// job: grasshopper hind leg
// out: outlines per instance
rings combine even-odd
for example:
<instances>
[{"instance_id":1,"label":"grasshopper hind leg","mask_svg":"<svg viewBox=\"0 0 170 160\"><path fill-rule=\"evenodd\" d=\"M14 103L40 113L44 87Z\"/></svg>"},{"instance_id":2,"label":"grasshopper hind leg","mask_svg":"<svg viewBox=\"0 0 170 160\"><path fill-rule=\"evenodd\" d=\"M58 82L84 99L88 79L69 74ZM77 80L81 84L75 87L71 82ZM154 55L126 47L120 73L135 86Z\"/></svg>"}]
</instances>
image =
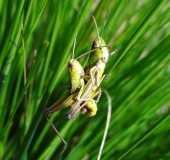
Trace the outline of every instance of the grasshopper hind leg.
<instances>
[{"instance_id":1,"label":"grasshopper hind leg","mask_svg":"<svg viewBox=\"0 0 170 160\"><path fill-rule=\"evenodd\" d=\"M56 128L51 121L50 121L48 116L45 116L46 119L52 127L61 140L64 144L64 147L61 153L60 154L61 157L64 152L67 146L67 143L60 134Z\"/></svg>"}]
</instances>

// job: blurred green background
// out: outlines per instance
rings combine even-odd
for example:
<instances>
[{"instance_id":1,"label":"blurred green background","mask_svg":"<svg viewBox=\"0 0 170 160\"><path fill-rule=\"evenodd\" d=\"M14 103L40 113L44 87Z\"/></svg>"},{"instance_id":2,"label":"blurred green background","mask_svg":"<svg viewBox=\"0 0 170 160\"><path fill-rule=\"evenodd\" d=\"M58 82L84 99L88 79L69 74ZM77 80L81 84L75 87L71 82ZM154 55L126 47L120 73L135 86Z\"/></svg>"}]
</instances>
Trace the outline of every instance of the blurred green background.
<instances>
[{"instance_id":1,"label":"blurred green background","mask_svg":"<svg viewBox=\"0 0 170 160\"><path fill-rule=\"evenodd\" d=\"M68 145L62 157L60 155L63 145L59 138L45 119L44 114L44 110L62 97L66 93L69 85L67 64L71 56L74 39L77 34L77 41L75 51L75 58L90 50L92 43L97 36L97 32L92 17L93 14L96 19L100 33L104 22L107 11L109 11L109 15L107 21L102 37L108 45L111 53L114 49L119 50L119 54L112 56L107 64L106 72L112 75L102 82L101 87L106 89L110 93L112 101L112 114L110 126L101 159L103 160L114 159L170 159L170 153L169 147L170 141L170 125L169 121L170 113L170 12L170 1L164 0L145 0L141 1L135 0L131 1L125 0L108 0L86 1L76 0L70 1L56 0L44 1L33 0L23 1L16 0L14 1L0 1L0 91L0 129L1 133L0 150L0 159L6 160L11 159L43 159L91 160L97 158L105 127L107 115L107 107L108 103L106 97L103 93L98 106L98 112L96 116L91 118L85 115L79 114L76 120L68 120L64 118L69 108L60 111L52 115L50 119L54 124L66 141ZM79 60L81 64L85 67L88 57L88 55Z\"/></svg>"}]
</instances>

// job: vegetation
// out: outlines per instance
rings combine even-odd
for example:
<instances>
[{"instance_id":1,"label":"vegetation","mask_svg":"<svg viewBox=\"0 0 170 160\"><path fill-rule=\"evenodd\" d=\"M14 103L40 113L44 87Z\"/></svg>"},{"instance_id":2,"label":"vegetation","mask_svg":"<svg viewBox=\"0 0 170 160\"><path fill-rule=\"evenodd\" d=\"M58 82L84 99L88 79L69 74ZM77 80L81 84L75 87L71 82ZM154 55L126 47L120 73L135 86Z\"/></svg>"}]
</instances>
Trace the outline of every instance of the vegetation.
<instances>
[{"instance_id":1,"label":"vegetation","mask_svg":"<svg viewBox=\"0 0 170 160\"><path fill-rule=\"evenodd\" d=\"M109 11L107 22L102 37L108 45L111 53L115 49L119 50L119 54L111 56L107 65L106 72L112 74L102 82L101 87L107 90L111 96L112 102L112 115L109 129L106 141L102 155L102 160L115 159L170 159L170 154L169 147L170 141L169 126L170 108L170 26L170 20L169 15L170 9L170 2L165 0L157 0L129 1L125 0L85 1L78 0L68 1L58 0L44 1L33 0L23 1L16 0L14 1L0 1L0 15L1 19L0 32L0 118L0 134L1 138L0 145L0 159L6 160L11 159L55 159L78 160L97 159L98 154L106 123L108 102L104 93L98 104L98 114L94 117L88 117L81 114L74 120L69 120L65 119L65 115L69 109L62 110L52 115L50 119L68 143L67 148L62 157L59 156L63 146L61 141L44 117L44 110L62 97L66 93L69 86L67 63L70 59L74 40L77 34L77 40L75 52L75 58L90 50L93 41L97 36L97 32L92 17L93 14L96 19L100 33L104 22L107 11ZM80 63L85 66L88 59L88 55L80 59Z\"/></svg>"}]
</instances>

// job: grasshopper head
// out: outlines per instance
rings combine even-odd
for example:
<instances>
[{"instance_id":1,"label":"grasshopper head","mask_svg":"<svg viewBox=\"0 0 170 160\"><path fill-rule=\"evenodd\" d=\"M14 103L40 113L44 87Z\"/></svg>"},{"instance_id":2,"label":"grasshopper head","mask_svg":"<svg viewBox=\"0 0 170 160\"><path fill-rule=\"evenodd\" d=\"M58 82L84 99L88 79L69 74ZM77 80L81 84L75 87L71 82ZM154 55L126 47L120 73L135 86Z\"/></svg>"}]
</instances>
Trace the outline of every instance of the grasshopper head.
<instances>
[{"instance_id":1,"label":"grasshopper head","mask_svg":"<svg viewBox=\"0 0 170 160\"><path fill-rule=\"evenodd\" d=\"M107 46L106 48L106 44L104 40L100 37L99 37L95 39L92 45L92 49L96 49L90 56L90 64L94 64L95 63L100 59L104 62L102 63L106 63L108 60L109 56L109 52Z\"/></svg>"}]
</instances>

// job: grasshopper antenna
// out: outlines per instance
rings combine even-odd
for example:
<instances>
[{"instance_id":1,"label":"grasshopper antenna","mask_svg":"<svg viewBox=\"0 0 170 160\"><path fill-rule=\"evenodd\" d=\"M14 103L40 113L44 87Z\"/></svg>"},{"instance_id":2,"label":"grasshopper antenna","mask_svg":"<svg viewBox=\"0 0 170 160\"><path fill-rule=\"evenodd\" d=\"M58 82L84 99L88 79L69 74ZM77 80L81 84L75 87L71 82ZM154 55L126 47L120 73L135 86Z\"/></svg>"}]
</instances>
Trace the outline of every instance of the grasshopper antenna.
<instances>
[{"instance_id":1,"label":"grasshopper antenna","mask_svg":"<svg viewBox=\"0 0 170 160\"><path fill-rule=\"evenodd\" d=\"M104 23L102 29L101 37L102 37L105 25L106 25L106 23L108 16L109 11L107 11L107 12Z\"/></svg>"},{"instance_id":2,"label":"grasshopper antenna","mask_svg":"<svg viewBox=\"0 0 170 160\"><path fill-rule=\"evenodd\" d=\"M72 59L74 59L74 54L76 42L76 37L75 37L73 46L73 50Z\"/></svg>"},{"instance_id":3,"label":"grasshopper antenna","mask_svg":"<svg viewBox=\"0 0 170 160\"><path fill-rule=\"evenodd\" d=\"M66 148L67 144L67 143L62 137L58 131L49 119L47 115L45 117L46 119L52 127L57 134L64 144L64 147L61 153L60 154L61 157L64 152Z\"/></svg>"},{"instance_id":4,"label":"grasshopper antenna","mask_svg":"<svg viewBox=\"0 0 170 160\"><path fill-rule=\"evenodd\" d=\"M94 21L97 32L99 38L100 37L99 30L98 32L98 27L95 19L93 15L92 16L92 17Z\"/></svg>"},{"instance_id":5,"label":"grasshopper antenna","mask_svg":"<svg viewBox=\"0 0 170 160\"><path fill-rule=\"evenodd\" d=\"M109 48L107 45L105 46L97 47L94 49L92 49L92 50L85 53L76 58L76 60L77 60L82 57L90 53L91 53L99 48L105 47Z\"/></svg>"}]
</instances>

